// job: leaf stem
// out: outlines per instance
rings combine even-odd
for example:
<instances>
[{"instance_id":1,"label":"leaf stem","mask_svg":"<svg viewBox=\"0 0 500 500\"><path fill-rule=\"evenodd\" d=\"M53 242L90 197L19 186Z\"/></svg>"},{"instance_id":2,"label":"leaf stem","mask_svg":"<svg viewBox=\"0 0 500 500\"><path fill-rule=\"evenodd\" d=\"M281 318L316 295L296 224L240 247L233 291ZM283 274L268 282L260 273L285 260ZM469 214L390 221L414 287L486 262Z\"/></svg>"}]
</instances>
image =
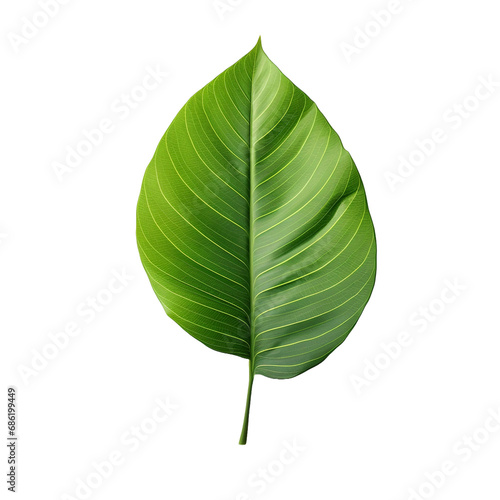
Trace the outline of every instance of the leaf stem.
<instances>
[{"instance_id":1,"label":"leaf stem","mask_svg":"<svg viewBox=\"0 0 500 500\"><path fill-rule=\"evenodd\" d=\"M249 122L249 145L250 149L249 162L249 183L248 187L249 191L249 251L248 255L249 259L249 285L250 311L250 344L249 367L249 380L246 407L243 425L239 443L241 445L245 445L247 441L248 426L253 382L254 378L254 346L255 324L255 289L254 254L255 232L254 224L255 220L254 194L255 190L255 176L256 154L254 139L254 122L253 118L254 108L254 97L253 93L254 89L253 85L255 77L255 73L259 51L262 53L261 40L260 38L254 50L255 55L252 72L251 85L250 111Z\"/></svg>"},{"instance_id":2,"label":"leaf stem","mask_svg":"<svg viewBox=\"0 0 500 500\"><path fill-rule=\"evenodd\" d=\"M252 362L250 359L249 368L249 380L247 396L245 413L244 418L239 444L241 445L245 445L247 441L249 419L251 400L254 375L252 364Z\"/></svg>"}]
</instances>

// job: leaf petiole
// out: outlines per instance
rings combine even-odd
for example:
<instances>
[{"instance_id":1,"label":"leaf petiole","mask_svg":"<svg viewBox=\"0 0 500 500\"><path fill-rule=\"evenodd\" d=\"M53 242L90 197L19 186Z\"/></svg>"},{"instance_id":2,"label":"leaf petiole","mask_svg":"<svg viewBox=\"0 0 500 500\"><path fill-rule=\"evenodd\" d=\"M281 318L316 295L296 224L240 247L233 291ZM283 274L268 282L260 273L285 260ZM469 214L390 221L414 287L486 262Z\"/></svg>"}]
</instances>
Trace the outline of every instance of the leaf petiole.
<instances>
[{"instance_id":1,"label":"leaf petiole","mask_svg":"<svg viewBox=\"0 0 500 500\"><path fill-rule=\"evenodd\" d=\"M250 359L249 368L249 380L247 396L245 413L244 418L239 444L241 445L245 445L247 441L248 428L250 408L251 402L252 391L254 376L252 362Z\"/></svg>"}]
</instances>

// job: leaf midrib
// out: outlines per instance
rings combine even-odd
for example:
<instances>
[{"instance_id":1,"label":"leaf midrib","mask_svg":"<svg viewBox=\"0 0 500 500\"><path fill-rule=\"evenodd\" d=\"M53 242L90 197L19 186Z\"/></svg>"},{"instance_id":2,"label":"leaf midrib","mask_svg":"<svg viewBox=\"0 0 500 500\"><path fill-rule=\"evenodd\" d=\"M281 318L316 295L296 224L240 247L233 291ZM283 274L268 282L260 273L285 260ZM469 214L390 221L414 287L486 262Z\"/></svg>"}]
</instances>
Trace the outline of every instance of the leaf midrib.
<instances>
[{"instance_id":1,"label":"leaf midrib","mask_svg":"<svg viewBox=\"0 0 500 500\"><path fill-rule=\"evenodd\" d=\"M256 154L254 140L254 123L253 116L254 112L253 108L254 104L254 82L258 56L259 52L258 48L256 49L250 85L250 105L249 128L249 235L249 287L250 309L250 355L249 359L250 365L250 375L253 379L254 371L254 362L255 314L255 297L254 288L255 284L254 267L254 247L255 239L254 228L255 212L254 201Z\"/></svg>"}]
</instances>

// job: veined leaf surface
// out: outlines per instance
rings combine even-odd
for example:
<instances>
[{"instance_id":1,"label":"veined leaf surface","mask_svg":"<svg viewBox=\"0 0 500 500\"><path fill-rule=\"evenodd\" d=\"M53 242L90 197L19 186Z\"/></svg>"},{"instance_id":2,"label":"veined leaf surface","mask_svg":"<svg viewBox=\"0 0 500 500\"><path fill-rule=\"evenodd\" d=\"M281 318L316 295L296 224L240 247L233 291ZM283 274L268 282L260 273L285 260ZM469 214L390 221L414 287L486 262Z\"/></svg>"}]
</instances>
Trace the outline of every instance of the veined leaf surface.
<instances>
[{"instance_id":1,"label":"veined leaf surface","mask_svg":"<svg viewBox=\"0 0 500 500\"><path fill-rule=\"evenodd\" d=\"M240 443L246 443L252 382L255 374L284 379L296 376L320 363L345 340L363 311L374 285L376 265L376 242L362 181L350 154L344 149L339 137L310 98L281 73L264 52L260 40L255 48L192 97L174 119L158 146L145 174L137 210L137 238L142 262L156 294L168 315L188 333L212 349L250 359L250 378L244 424Z\"/></svg>"}]
</instances>

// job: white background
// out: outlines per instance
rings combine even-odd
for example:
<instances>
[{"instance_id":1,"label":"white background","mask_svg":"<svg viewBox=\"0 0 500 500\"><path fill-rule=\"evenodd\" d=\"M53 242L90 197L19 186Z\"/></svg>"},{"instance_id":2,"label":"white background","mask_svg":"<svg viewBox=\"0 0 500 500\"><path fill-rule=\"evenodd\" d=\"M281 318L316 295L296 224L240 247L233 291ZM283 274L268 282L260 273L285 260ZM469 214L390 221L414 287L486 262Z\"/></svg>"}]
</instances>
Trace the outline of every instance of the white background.
<instances>
[{"instance_id":1,"label":"white background","mask_svg":"<svg viewBox=\"0 0 500 500\"><path fill-rule=\"evenodd\" d=\"M0 266L2 413L6 422L6 386L18 387L18 497L24 500L74 498L77 480L87 481L94 461L101 462L117 450L125 461L91 493L90 498L243 500L247 498L282 499L405 500L413 488L425 498L462 500L499 498L500 434L488 419L489 412L499 412L498 225L500 87L479 103L472 97L482 78L500 82L500 8L491 0L403 0L387 26L368 24L370 36L362 49L360 32L390 1L244 0L219 16L211 0L127 1L71 0L21 44L23 26L41 10L35 0L2 2L1 31ZM377 283L371 300L351 336L324 363L296 379L280 381L256 377L247 447L238 446L247 382L247 361L212 351L190 337L165 315L141 267L135 241L135 207L143 174L162 134L186 99L255 46L259 34L270 58L318 104L353 156L363 177L378 236L379 260ZM105 117L115 126L81 163L58 180L53 162L64 162L68 147L75 147ZM169 397L179 408L132 452L120 437L153 414L156 397ZM386 176L416 149L415 141L431 138L434 128L442 128L447 138L391 191ZM19 374L71 320L82 329L45 367L25 379ZM134 278L91 321L77 312L89 297L102 295L114 271L124 270ZM156 65L170 73L128 114L117 111L116 99L132 91ZM438 470L444 461L453 462L456 471L438 488L426 486L426 475ZM412 341L388 361L380 344L393 342L404 331ZM286 440L303 448L292 463L278 464ZM375 361L385 369L372 369L360 392L353 383ZM445 292L448 304L440 300L447 279L460 285L459 293ZM255 483L254 472L271 467L270 482ZM453 118L465 99L472 111L466 119ZM342 48L356 40L358 47L349 62ZM418 315L430 304L435 313L427 321ZM485 444L458 444L468 434ZM2 445L2 471L6 471L6 448Z\"/></svg>"}]
</instances>

